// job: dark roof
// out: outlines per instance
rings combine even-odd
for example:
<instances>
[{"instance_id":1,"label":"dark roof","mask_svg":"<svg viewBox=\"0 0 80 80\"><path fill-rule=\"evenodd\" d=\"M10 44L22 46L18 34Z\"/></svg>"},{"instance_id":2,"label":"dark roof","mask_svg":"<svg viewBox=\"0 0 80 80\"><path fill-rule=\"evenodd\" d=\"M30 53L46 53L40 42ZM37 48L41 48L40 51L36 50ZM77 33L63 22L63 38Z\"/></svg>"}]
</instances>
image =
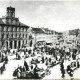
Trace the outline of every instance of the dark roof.
<instances>
[{"instance_id":1,"label":"dark roof","mask_svg":"<svg viewBox=\"0 0 80 80\"><path fill-rule=\"evenodd\" d=\"M62 35L64 33L58 32L55 31L55 34L60 35Z\"/></svg>"},{"instance_id":2,"label":"dark roof","mask_svg":"<svg viewBox=\"0 0 80 80\"><path fill-rule=\"evenodd\" d=\"M16 18L13 20L17 20L16 23L11 23L5 22L2 20L7 18L0 18L0 24L2 25L15 26L19 26L20 27L21 26L29 28L30 27L26 25L21 22Z\"/></svg>"},{"instance_id":3,"label":"dark roof","mask_svg":"<svg viewBox=\"0 0 80 80\"><path fill-rule=\"evenodd\" d=\"M15 8L11 7L8 7L6 8L10 10L11 9L15 11Z\"/></svg>"},{"instance_id":4,"label":"dark roof","mask_svg":"<svg viewBox=\"0 0 80 80\"><path fill-rule=\"evenodd\" d=\"M21 26L25 26L30 27L21 22L19 22L20 27Z\"/></svg>"},{"instance_id":5,"label":"dark roof","mask_svg":"<svg viewBox=\"0 0 80 80\"><path fill-rule=\"evenodd\" d=\"M73 30L69 30L69 35L77 35L79 33L79 29L75 29Z\"/></svg>"},{"instance_id":6,"label":"dark roof","mask_svg":"<svg viewBox=\"0 0 80 80\"><path fill-rule=\"evenodd\" d=\"M51 32L48 28L44 28L45 33L51 33Z\"/></svg>"},{"instance_id":7,"label":"dark roof","mask_svg":"<svg viewBox=\"0 0 80 80\"><path fill-rule=\"evenodd\" d=\"M56 32L53 30L51 30L47 28L42 28L45 33L48 34L52 34Z\"/></svg>"},{"instance_id":8,"label":"dark roof","mask_svg":"<svg viewBox=\"0 0 80 80\"><path fill-rule=\"evenodd\" d=\"M32 28L33 32L36 33L46 33L40 28Z\"/></svg>"},{"instance_id":9,"label":"dark roof","mask_svg":"<svg viewBox=\"0 0 80 80\"><path fill-rule=\"evenodd\" d=\"M0 18L0 24L4 24L4 21L3 23L2 18Z\"/></svg>"}]
</instances>

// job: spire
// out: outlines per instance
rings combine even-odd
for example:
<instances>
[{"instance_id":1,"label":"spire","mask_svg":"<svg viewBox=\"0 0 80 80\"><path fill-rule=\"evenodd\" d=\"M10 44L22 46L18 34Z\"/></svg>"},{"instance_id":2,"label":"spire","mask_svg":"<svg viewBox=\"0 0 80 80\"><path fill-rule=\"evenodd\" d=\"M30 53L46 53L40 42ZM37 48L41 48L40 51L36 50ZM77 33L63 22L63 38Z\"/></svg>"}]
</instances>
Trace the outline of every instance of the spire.
<instances>
[{"instance_id":1,"label":"spire","mask_svg":"<svg viewBox=\"0 0 80 80\"><path fill-rule=\"evenodd\" d=\"M11 6L11 0L10 1L10 8Z\"/></svg>"}]
</instances>

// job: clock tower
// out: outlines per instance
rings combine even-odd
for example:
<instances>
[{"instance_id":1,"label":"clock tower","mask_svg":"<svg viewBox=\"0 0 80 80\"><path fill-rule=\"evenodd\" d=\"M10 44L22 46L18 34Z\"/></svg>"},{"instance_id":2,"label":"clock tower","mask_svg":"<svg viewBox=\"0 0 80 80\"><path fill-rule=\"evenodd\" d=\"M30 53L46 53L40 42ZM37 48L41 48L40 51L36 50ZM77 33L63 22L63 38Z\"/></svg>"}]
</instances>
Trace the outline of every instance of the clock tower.
<instances>
[{"instance_id":1,"label":"clock tower","mask_svg":"<svg viewBox=\"0 0 80 80\"><path fill-rule=\"evenodd\" d=\"M11 7L7 7L7 17L10 18L15 18L15 8Z\"/></svg>"}]
</instances>

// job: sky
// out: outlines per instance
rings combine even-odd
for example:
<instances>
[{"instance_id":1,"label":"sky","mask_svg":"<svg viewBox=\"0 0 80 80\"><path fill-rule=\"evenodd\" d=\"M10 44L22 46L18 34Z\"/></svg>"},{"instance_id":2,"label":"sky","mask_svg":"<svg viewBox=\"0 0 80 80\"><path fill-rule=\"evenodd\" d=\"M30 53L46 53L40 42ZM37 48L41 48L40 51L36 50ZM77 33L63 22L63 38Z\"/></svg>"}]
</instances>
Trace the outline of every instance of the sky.
<instances>
[{"instance_id":1,"label":"sky","mask_svg":"<svg viewBox=\"0 0 80 80\"><path fill-rule=\"evenodd\" d=\"M14 6L16 10L15 13L16 17L18 17L21 22L29 26L34 27L42 27L47 28L58 31L63 31L75 29L79 28L80 30L80 1L78 0L11 0L11 5L13 8ZM10 0L0 0L0 17L5 16L6 14L6 7L9 7L10 5Z\"/></svg>"}]
</instances>

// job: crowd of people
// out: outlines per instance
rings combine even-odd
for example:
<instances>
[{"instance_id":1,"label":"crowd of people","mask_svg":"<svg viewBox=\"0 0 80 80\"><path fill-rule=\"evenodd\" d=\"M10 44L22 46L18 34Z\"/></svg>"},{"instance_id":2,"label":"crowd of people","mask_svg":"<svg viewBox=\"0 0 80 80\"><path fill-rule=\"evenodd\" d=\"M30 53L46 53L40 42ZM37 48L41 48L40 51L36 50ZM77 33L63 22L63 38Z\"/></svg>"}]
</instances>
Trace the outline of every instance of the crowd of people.
<instances>
[{"instance_id":1,"label":"crowd of people","mask_svg":"<svg viewBox=\"0 0 80 80\"><path fill-rule=\"evenodd\" d=\"M62 76L60 77L64 78L65 76L66 71L68 74L70 74L68 75L72 77L73 76L73 72L75 69L73 71L72 67L73 68L72 64L67 65L67 67L65 71L64 65L65 67L64 62L69 61L75 60L76 62L76 68L79 68L80 66L79 59L78 61L79 57L79 53L77 49L73 49L67 48L66 47L62 48L58 47L60 48L54 47L56 48L52 47L45 46L43 47L38 47L27 49L28 48L17 49L15 52L14 49L12 53L11 52L10 50L6 50L6 51L4 50L0 51L0 62L4 62L5 60L5 64L8 62L8 55L11 54L12 54L16 55L16 59L19 60L24 59L24 65L22 66L23 65L18 65L17 70L16 68L13 74L13 76L16 76L18 78L23 78L28 79L26 78L33 79L39 79L45 77L45 76L50 74L51 73L50 68L57 65L58 64L60 65L60 69ZM28 64L26 60L28 59L26 58L30 58L31 56L31 60L28 62L31 64ZM44 66L41 68L39 68L38 64L42 65L41 64ZM4 66L0 68L0 70L3 70L3 67L5 70L5 65L3 65ZM40 74L41 72L41 76Z\"/></svg>"},{"instance_id":2,"label":"crowd of people","mask_svg":"<svg viewBox=\"0 0 80 80\"><path fill-rule=\"evenodd\" d=\"M7 50L1 50L0 53L0 74L4 74L2 73L7 69L5 67L8 62L8 55L9 51Z\"/></svg>"},{"instance_id":3,"label":"crowd of people","mask_svg":"<svg viewBox=\"0 0 80 80\"><path fill-rule=\"evenodd\" d=\"M33 49L28 49L30 50L26 49L21 49L23 50L19 49L17 50L16 55L17 59L21 59L23 56L25 60L26 58L31 57L32 57L32 60L29 62L32 63L28 65L26 60L25 62L24 60L24 66L23 67L19 66L18 67L16 70L17 70L17 72L27 72L25 71L30 72L26 74L30 76L31 77L26 77L26 76L23 78L32 78L30 79L36 78L34 79L38 78L36 79L40 78L38 72L39 71L42 69L38 68L38 64L41 64L39 63L44 64L45 64L46 67L47 65L47 69L46 70L58 64L60 64L60 68L62 76L63 79L65 76L65 71L68 71L67 72L72 78L73 74L73 70L70 69L73 68L69 65L68 65L66 70L64 69L64 63L66 60L69 61L73 60L77 60L77 57L79 54L77 50L77 49L62 48L55 48L51 47L53 48L47 47L42 47L38 48L40 47L36 47ZM20 56L21 54L22 51L24 55L22 56ZM17 77L19 78L20 76L18 73ZM41 59L39 61L39 57L40 55ZM33 69L33 65L34 63L35 67ZM33 57L37 56L36 59ZM40 54L38 57L37 54ZM79 63L78 66L80 65ZM26 62L26 66L25 64ZM36 73L36 77L35 75ZM18 70L19 68L19 71Z\"/></svg>"}]
</instances>

